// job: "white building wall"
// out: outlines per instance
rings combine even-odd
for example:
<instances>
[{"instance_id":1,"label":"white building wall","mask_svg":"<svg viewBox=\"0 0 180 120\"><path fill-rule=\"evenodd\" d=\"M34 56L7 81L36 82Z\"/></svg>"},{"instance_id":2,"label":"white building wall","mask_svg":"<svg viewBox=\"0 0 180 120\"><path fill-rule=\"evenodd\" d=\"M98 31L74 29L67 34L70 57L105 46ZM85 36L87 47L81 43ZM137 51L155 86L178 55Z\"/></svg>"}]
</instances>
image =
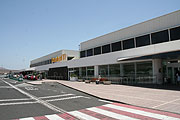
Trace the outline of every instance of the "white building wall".
<instances>
[{"instance_id":1,"label":"white building wall","mask_svg":"<svg viewBox=\"0 0 180 120\"><path fill-rule=\"evenodd\" d=\"M92 66L101 65L112 64L121 63L116 61L118 60L116 59L121 58L137 57L139 56L155 54L167 52L176 51L180 50L180 40L175 40L177 41L172 41L163 43L146 46L142 47L134 48L126 50L121 51L113 52L108 53L94 56L77 59L73 60L60 62L52 64L40 66L36 67L36 70L48 70L49 68L58 67L68 66L68 68L82 67L87 66ZM130 62L128 61L127 61L125 62Z\"/></svg>"},{"instance_id":2,"label":"white building wall","mask_svg":"<svg viewBox=\"0 0 180 120\"><path fill-rule=\"evenodd\" d=\"M77 58L75 59L79 58L79 51L71 50L61 50L56 52L55 52L42 57L36 59L31 61L31 65L32 64L40 62L51 59L52 58L54 58L63 54L67 54L65 55L69 56Z\"/></svg>"},{"instance_id":3,"label":"white building wall","mask_svg":"<svg viewBox=\"0 0 180 120\"><path fill-rule=\"evenodd\" d=\"M146 34L162 30L180 25L180 10L173 12L169 14L158 17L141 23L125 28L108 34L92 39L81 43L80 46L81 47L80 50L85 50L99 46L101 46L110 43L118 41L123 40L130 38L135 37Z\"/></svg>"}]
</instances>

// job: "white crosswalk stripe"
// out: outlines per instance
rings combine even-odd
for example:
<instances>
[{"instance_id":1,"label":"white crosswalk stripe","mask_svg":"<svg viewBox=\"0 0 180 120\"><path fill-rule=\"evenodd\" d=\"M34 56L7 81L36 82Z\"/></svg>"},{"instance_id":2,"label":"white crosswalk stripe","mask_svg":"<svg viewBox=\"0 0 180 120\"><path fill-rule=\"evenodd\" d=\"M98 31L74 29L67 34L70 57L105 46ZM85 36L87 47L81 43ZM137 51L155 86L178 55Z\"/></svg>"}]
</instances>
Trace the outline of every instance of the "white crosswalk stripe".
<instances>
[{"instance_id":1,"label":"white crosswalk stripe","mask_svg":"<svg viewBox=\"0 0 180 120\"><path fill-rule=\"evenodd\" d=\"M107 107L116 109L128 112L133 113L140 115L142 115L154 118L158 119L169 120L178 120L180 119L176 118L164 115L157 114L143 111L129 108L125 107L118 106L110 104L106 104L108 105L103 105Z\"/></svg>"},{"instance_id":2,"label":"white crosswalk stripe","mask_svg":"<svg viewBox=\"0 0 180 120\"><path fill-rule=\"evenodd\" d=\"M87 108L87 110L91 110L92 111L100 114L107 115L110 117L117 119L124 120L138 120L140 119L133 118L126 116L118 114L104 110L98 108L92 107L94 108Z\"/></svg>"},{"instance_id":3,"label":"white crosswalk stripe","mask_svg":"<svg viewBox=\"0 0 180 120\"><path fill-rule=\"evenodd\" d=\"M139 107L134 107L129 105L125 105L118 103L111 103L113 104L108 104L97 107L85 108L87 109L81 110L68 112L66 113L68 117L72 117L70 118L75 119L90 120L98 120L105 119L107 120L111 119L130 120L149 120L153 119L164 120L180 120L180 115L178 114L171 113L159 111L148 109L143 109ZM54 114L52 115L45 115L44 117L49 119L50 120L65 120L59 116L64 116L64 114L56 115L58 114ZM35 120L31 117L23 119L18 119L21 120Z\"/></svg>"},{"instance_id":4,"label":"white crosswalk stripe","mask_svg":"<svg viewBox=\"0 0 180 120\"><path fill-rule=\"evenodd\" d=\"M22 118L19 120L36 120L32 117L27 117L29 118Z\"/></svg>"},{"instance_id":5,"label":"white crosswalk stripe","mask_svg":"<svg viewBox=\"0 0 180 120\"><path fill-rule=\"evenodd\" d=\"M52 115L45 115L45 117L46 117L50 120L65 120L59 116L55 114Z\"/></svg>"},{"instance_id":6,"label":"white crosswalk stripe","mask_svg":"<svg viewBox=\"0 0 180 120\"><path fill-rule=\"evenodd\" d=\"M101 120L99 119L98 119L89 115L76 111L72 111L74 112L67 112L70 114L78 118L86 120Z\"/></svg>"}]
</instances>

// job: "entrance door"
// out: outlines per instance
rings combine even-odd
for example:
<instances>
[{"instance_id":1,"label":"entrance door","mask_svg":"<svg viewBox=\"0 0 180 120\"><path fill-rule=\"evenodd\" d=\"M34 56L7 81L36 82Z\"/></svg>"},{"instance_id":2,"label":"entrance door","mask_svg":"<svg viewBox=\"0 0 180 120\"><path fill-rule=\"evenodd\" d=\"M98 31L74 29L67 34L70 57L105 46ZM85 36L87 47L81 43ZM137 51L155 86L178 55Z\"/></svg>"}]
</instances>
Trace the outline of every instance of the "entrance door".
<instances>
[{"instance_id":1,"label":"entrance door","mask_svg":"<svg viewBox=\"0 0 180 120\"><path fill-rule=\"evenodd\" d=\"M168 67L167 72L167 78L168 76L167 82L172 84L176 84L177 82L177 78L176 73L177 75L178 70L180 70L180 67L176 67L172 66L174 67Z\"/></svg>"}]
</instances>

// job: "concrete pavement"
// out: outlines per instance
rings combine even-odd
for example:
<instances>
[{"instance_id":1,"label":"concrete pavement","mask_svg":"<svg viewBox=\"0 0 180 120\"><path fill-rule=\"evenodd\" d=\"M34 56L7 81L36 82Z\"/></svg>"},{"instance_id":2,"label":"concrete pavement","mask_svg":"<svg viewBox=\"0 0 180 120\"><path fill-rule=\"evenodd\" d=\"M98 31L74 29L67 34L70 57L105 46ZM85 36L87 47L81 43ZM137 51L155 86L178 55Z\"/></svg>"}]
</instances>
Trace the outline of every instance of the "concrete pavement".
<instances>
[{"instance_id":1,"label":"concrete pavement","mask_svg":"<svg viewBox=\"0 0 180 120\"><path fill-rule=\"evenodd\" d=\"M113 85L115 84L107 85L91 83L89 84L82 82L77 82L58 80L49 80L45 79L47 80L35 81L29 82L27 83L36 84L42 84L42 82L57 82L64 85L92 95L104 99L121 102L137 106L150 108L160 110L176 113L180 114L180 91L166 90L158 89L146 88L138 87L123 85Z\"/></svg>"}]
</instances>

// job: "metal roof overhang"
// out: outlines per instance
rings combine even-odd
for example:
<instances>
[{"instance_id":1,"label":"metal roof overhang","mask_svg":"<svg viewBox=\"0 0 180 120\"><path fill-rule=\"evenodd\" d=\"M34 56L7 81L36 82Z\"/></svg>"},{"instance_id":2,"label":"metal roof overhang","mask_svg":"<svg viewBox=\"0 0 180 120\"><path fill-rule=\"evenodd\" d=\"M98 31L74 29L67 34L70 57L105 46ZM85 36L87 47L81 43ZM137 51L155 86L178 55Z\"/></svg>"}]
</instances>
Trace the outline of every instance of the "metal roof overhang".
<instances>
[{"instance_id":1,"label":"metal roof overhang","mask_svg":"<svg viewBox=\"0 0 180 120\"><path fill-rule=\"evenodd\" d=\"M156 54L144 55L134 56L120 57L117 59L117 62L126 61L139 60L154 59L176 59L180 58L180 51L170 51L172 52L157 53Z\"/></svg>"}]
</instances>

